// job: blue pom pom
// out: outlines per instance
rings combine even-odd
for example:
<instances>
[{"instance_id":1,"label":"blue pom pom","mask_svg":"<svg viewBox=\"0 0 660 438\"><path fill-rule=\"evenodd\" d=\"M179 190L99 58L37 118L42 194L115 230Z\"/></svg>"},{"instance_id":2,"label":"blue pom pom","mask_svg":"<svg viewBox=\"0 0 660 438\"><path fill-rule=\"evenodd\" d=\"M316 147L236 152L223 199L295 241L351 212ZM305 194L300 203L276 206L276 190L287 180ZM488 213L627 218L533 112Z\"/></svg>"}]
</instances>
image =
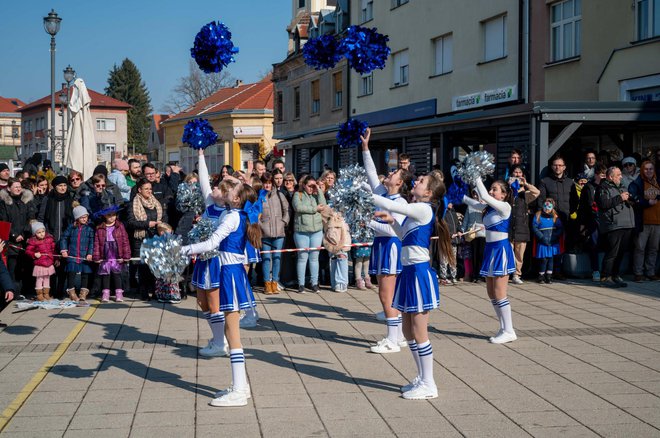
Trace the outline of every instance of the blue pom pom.
<instances>
[{"instance_id":1,"label":"blue pom pom","mask_svg":"<svg viewBox=\"0 0 660 438\"><path fill-rule=\"evenodd\" d=\"M238 53L239 49L235 47L231 40L231 33L227 27L222 23L213 21L207 24L199 31L195 38L193 48L191 48L191 54L202 71L206 73L218 73L231 62L235 62L234 55Z\"/></svg>"},{"instance_id":2,"label":"blue pom pom","mask_svg":"<svg viewBox=\"0 0 660 438\"><path fill-rule=\"evenodd\" d=\"M349 119L348 121L340 125L336 138L340 148L348 148L352 146L356 146L361 143L360 136L364 135L368 126L366 122L363 122L356 119Z\"/></svg>"},{"instance_id":3,"label":"blue pom pom","mask_svg":"<svg viewBox=\"0 0 660 438\"><path fill-rule=\"evenodd\" d=\"M218 136L214 131L212 126L209 124L208 120L202 119L195 119L188 122L185 126L182 138L182 142L187 144L194 149L205 149L217 142Z\"/></svg>"},{"instance_id":4,"label":"blue pom pom","mask_svg":"<svg viewBox=\"0 0 660 438\"><path fill-rule=\"evenodd\" d=\"M349 66L357 72L361 74L367 74L376 69L383 69L387 59L391 51L387 44L389 40L387 36L377 33L375 28L366 28L355 25L348 28L344 37L339 46L339 52L346 57Z\"/></svg>"},{"instance_id":5,"label":"blue pom pom","mask_svg":"<svg viewBox=\"0 0 660 438\"><path fill-rule=\"evenodd\" d=\"M303 56L307 64L317 70L333 68L340 60L342 55L338 50L338 43L332 35L322 35L322 36L308 40L303 47Z\"/></svg>"}]
</instances>

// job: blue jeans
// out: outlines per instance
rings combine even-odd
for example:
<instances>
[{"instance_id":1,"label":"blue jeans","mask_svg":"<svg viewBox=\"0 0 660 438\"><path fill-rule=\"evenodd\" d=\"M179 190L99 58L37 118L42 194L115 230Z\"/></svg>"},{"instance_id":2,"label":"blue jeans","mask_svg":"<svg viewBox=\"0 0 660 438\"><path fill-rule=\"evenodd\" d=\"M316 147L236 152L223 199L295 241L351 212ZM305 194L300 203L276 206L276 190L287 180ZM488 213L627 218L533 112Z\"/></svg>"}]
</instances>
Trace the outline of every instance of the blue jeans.
<instances>
[{"instance_id":1,"label":"blue jeans","mask_svg":"<svg viewBox=\"0 0 660 438\"><path fill-rule=\"evenodd\" d=\"M346 252L341 252L336 256L331 256L330 266L331 272L330 278L331 280L331 288L334 289L339 284L348 286L348 260ZM341 254L342 258L339 257Z\"/></svg>"},{"instance_id":2,"label":"blue jeans","mask_svg":"<svg viewBox=\"0 0 660 438\"><path fill-rule=\"evenodd\" d=\"M263 277L264 281L272 281L279 282L280 264L282 253L262 253L262 259ZM268 238L264 237L262 240L262 251L278 250L282 249L284 242L284 237L274 238ZM272 266L272 276L271 273L271 264Z\"/></svg>"},{"instance_id":3,"label":"blue jeans","mask_svg":"<svg viewBox=\"0 0 660 438\"><path fill-rule=\"evenodd\" d=\"M300 286L305 284L305 273L308 261L309 259L310 279L311 285L318 285L319 259L319 253L318 249L313 251L301 251L298 253L297 270L298 284ZM304 248L319 247L322 243L323 234L322 230L317 232L294 232L294 240L297 248Z\"/></svg>"}]
</instances>

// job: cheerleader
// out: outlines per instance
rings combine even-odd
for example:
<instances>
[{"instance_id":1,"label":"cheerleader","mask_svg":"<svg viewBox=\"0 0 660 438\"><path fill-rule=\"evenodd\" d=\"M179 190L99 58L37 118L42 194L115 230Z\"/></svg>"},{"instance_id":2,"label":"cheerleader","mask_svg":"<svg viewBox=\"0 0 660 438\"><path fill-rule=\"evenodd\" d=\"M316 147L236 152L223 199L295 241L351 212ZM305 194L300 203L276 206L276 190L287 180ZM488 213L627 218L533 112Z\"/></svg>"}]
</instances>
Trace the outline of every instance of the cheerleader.
<instances>
[{"instance_id":1,"label":"cheerleader","mask_svg":"<svg viewBox=\"0 0 660 438\"><path fill-rule=\"evenodd\" d=\"M232 375L232 385L227 389L216 393L216 397L209 403L213 406L227 407L232 406L244 406L251 395L246 374L244 354L240 339L240 311L254 307L256 303L243 265L245 260L244 255L246 242L249 240L256 249L261 245L261 231L258 221L249 211L252 204L247 201L248 192L243 184L234 179L225 178L220 185L220 189L226 202L231 208L221 219L218 227L210 239L204 242L187 246L182 249L187 254L198 254L219 248L221 262L220 275L221 281L219 299L219 309L225 313L226 322L225 331L229 343Z\"/></svg>"},{"instance_id":2,"label":"cheerleader","mask_svg":"<svg viewBox=\"0 0 660 438\"><path fill-rule=\"evenodd\" d=\"M500 323L500 328L496 335L488 339L491 343L500 344L511 342L517 339L512 323L511 308L507 295L508 276L515 272L515 260L508 234L511 211L510 200L512 196L509 186L506 182L500 180L493 183L488 192L480 178L476 180L477 193L481 202L464 196L463 201L468 205L483 211L483 221L486 231L486 242L480 274L486 278L487 292Z\"/></svg>"},{"instance_id":3,"label":"cheerleader","mask_svg":"<svg viewBox=\"0 0 660 438\"><path fill-rule=\"evenodd\" d=\"M210 258L198 257L195 261L191 283L197 290L197 302L203 313L212 332L212 336L206 347L200 349L199 354L206 357L220 357L228 355L228 348L225 342L224 332L225 328L225 316L219 307L219 294L221 261L217 255ZM198 154L199 158L199 181L206 208L202 216L208 218L214 222L217 228L220 218L226 211L225 202L221 192L216 185L212 189L203 149L200 149Z\"/></svg>"},{"instance_id":4,"label":"cheerleader","mask_svg":"<svg viewBox=\"0 0 660 438\"><path fill-rule=\"evenodd\" d=\"M406 205L379 195L373 195L375 205L392 213L402 214L406 217L401 224L389 213L384 211L377 211L375 216L390 224L402 241L401 256L402 270L396 279L395 290L392 307L403 312L403 331L417 366L418 375L408 384L401 388L403 398L416 400L437 398L438 394L433 375L433 353L428 334L429 311L439 306L439 292L438 277L435 271L431 268L429 250L434 230L438 237L437 246L437 256L444 256L450 263L454 263L449 232L442 219L442 206L437 207L445 194L445 185L436 172L419 178L411 192L417 202Z\"/></svg>"},{"instance_id":5,"label":"cheerleader","mask_svg":"<svg viewBox=\"0 0 660 438\"><path fill-rule=\"evenodd\" d=\"M377 275L379 297L383 308L387 329L387 336L370 348L371 352L383 354L399 352L400 348L408 345L402 332L402 317L400 312L392 307L396 280L396 275L400 273L402 269L400 257L401 251L401 241L390 225L380 220L373 220L369 225L375 233L369 264L369 275ZM399 169L391 173L380 183L374 162L369 151L370 128L367 128L365 135L361 137L363 160L369 184L374 194L382 196L403 205L407 205L406 199L413 175L405 169ZM400 226L406 216L396 213L391 214Z\"/></svg>"}]
</instances>

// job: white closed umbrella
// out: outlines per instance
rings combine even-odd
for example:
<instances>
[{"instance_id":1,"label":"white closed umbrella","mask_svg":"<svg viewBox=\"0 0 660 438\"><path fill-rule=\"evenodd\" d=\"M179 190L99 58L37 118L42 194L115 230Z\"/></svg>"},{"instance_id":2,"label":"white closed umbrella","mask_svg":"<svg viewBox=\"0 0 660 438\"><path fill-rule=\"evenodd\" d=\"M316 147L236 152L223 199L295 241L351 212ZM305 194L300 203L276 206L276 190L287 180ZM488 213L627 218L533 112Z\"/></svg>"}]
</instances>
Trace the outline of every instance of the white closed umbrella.
<instances>
[{"instance_id":1,"label":"white closed umbrella","mask_svg":"<svg viewBox=\"0 0 660 438\"><path fill-rule=\"evenodd\" d=\"M85 84L81 78L77 78L72 86L72 93L69 105L69 109L72 113L72 118L71 125L67 132L64 163L67 168L81 172L85 179L90 178L97 163L97 149L94 135L95 129L94 122L90 110L91 100Z\"/></svg>"}]
</instances>

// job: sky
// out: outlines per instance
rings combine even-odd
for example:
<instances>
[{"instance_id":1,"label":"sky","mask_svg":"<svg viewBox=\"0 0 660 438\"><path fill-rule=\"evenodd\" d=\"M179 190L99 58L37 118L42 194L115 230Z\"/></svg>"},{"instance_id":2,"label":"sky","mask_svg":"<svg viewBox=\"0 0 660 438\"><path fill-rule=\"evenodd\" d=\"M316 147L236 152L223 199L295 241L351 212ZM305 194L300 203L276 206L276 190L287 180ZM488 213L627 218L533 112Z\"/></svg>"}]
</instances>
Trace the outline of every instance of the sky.
<instances>
[{"instance_id":1,"label":"sky","mask_svg":"<svg viewBox=\"0 0 660 438\"><path fill-rule=\"evenodd\" d=\"M53 8L62 19L60 31L56 36L56 90L64 82L63 71L69 64L84 81L88 87L103 94L110 69L127 57L136 64L149 91L154 112L160 112L178 79L187 74L191 48L196 34L205 23L222 20L232 32L232 41L241 50L227 69L232 76L247 83L257 81L277 63L286 58L287 40L286 27L291 19L291 2L286 0L114 0L108 1L40 0L2 1L0 36L0 51L3 60L0 70L0 97L16 97L27 103L50 94L50 37L44 30L43 19Z\"/></svg>"}]
</instances>

